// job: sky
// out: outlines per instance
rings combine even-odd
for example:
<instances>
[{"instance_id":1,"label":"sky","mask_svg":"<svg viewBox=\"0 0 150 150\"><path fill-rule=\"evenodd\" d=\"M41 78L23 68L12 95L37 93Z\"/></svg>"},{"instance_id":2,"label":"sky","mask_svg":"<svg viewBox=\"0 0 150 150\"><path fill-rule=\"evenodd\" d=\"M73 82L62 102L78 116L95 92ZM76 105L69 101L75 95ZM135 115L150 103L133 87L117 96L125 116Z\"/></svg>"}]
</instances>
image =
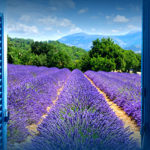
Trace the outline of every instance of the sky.
<instances>
[{"instance_id":1,"label":"sky","mask_svg":"<svg viewBox=\"0 0 150 150\"><path fill-rule=\"evenodd\" d=\"M56 40L64 36L71 34L82 32L89 34L108 35L123 35L132 32L138 32L142 29L141 25L142 11L142 0L7 0L6 10L7 14L7 24L8 35L12 37L27 38L38 40Z\"/></svg>"}]
</instances>

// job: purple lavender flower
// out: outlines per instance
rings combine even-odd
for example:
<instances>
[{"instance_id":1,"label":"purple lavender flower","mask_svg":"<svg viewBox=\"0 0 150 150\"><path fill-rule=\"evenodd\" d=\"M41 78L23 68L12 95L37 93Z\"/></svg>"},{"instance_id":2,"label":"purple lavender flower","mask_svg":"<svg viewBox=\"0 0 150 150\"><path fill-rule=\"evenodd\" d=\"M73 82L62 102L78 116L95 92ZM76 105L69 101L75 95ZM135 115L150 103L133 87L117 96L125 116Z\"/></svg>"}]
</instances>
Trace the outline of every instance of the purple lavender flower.
<instances>
[{"instance_id":1,"label":"purple lavender flower","mask_svg":"<svg viewBox=\"0 0 150 150\"><path fill-rule=\"evenodd\" d=\"M132 133L129 132L128 128L124 129L123 123L115 114L110 108L104 98L91 84L84 76L82 72L78 70L74 70L69 77L63 89L55 106L53 106L48 115L44 120L38 127L39 134L32 139L31 143L25 144L22 149L31 150L42 150L40 149L47 150L128 150L134 150L138 149L137 144L134 140L129 138Z\"/></svg>"},{"instance_id":2,"label":"purple lavender flower","mask_svg":"<svg viewBox=\"0 0 150 150\"><path fill-rule=\"evenodd\" d=\"M93 80L93 81L96 85L98 87L107 94L108 97L119 106L123 108L124 110L128 115L133 117L136 121L138 126L141 126L141 79L140 75L136 74L123 73L109 72L110 73L101 71L98 72L90 71L85 72L85 73L89 78Z\"/></svg>"},{"instance_id":3,"label":"purple lavender flower","mask_svg":"<svg viewBox=\"0 0 150 150\"><path fill-rule=\"evenodd\" d=\"M71 72L67 69L48 68L44 67L27 66L15 65L8 65L8 108L11 113L10 119L8 125L8 143L21 142L25 140L29 134L28 129L27 131L26 127L32 124L37 124L43 114L47 113L47 112L46 108L51 105L52 105L52 101L56 98L57 94L57 90L62 86L70 73Z\"/></svg>"}]
</instances>

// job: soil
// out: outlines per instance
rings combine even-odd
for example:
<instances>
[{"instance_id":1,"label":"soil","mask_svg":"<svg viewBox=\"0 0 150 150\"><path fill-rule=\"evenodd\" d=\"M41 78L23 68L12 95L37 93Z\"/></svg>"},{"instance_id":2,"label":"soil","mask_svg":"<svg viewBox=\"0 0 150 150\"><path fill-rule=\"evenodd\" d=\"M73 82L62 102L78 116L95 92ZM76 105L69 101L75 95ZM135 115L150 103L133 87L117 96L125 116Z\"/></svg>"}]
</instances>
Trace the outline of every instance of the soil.
<instances>
[{"instance_id":1,"label":"soil","mask_svg":"<svg viewBox=\"0 0 150 150\"><path fill-rule=\"evenodd\" d=\"M50 106L48 106L46 110L47 110L47 113L42 115L41 119L40 120L37 124L32 124L26 127L31 134L34 135L38 134L39 133L37 129L38 128L38 124L39 125L43 122L44 118L46 118L47 117L49 112L51 109L56 103L60 94L64 87L64 84L62 87L57 90L57 95L56 99L51 102L54 103Z\"/></svg>"},{"instance_id":2,"label":"soil","mask_svg":"<svg viewBox=\"0 0 150 150\"><path fill-rule=\"evenodd\" d=\"M103 95L106 101L112 110L115 112L116 116L122 120L124 124L124 128L130 127L129 128L129 130L134 133L129 137L136 139L139 144L141 143L140 128L137 124L135 120L130 116L128 116L128 115L121 107L116 104L110 99L108 97L101 89L100 91L100 87L99 89L90 78L85 75L84 75L90 82L98 91L99 93Z\"/></svg>"}]
</instances>

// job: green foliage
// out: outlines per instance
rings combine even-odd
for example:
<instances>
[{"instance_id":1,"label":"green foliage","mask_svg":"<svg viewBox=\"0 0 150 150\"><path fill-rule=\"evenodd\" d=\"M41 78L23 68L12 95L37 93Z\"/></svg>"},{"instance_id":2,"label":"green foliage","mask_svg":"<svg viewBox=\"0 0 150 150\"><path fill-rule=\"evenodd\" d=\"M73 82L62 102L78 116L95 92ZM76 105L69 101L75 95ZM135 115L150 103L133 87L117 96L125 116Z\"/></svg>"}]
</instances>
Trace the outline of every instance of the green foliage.
<instances>
[{"instance_id":1,"label":"green foliage","mask_svg":"<svg viewBox=\"0 0 150 150\"><path fill-rule=\"evenodd\" d=\"M89 54L91 58L94 57L98 57L100 55L101 57L105 57L107 56L111 57L111 56L113 53L113 49L114 41L113 43L112 39L108 38L109 39L102 38L101 41L98 39L97 38L94 42L93 40L93 45L91 51L90 49Z\"/></svg>"},{"instance_id":2,"label":"green foliage","mask_svg":"<svg viewBox=\"0 0 150 150\"><path fill-rule=\"evenodd\" d=\"M54 48L60 51L62 51L66 53L70 56L73 61L74 63L75 61L76 60L80 60L83 55L87 53L84 49L75 47L76 46L68 46L64 44L59 42L60 41L49 41L49 43L48 41L49 45L53 46Z\"/></svg>"},{"instance_id":3,"label":"green foliage","mask_svg":"<svg viewBox=\"0 0 150 150\"><path fill-rule=\"evenodd\" d=\"M141 67L140 68L141 64L141 56L137 54L136 54L131 50L127 50L129 51L125 51L124 55L125 53L125 63L126 61L125 70L123 71L128 72L132 69L135 74L137 71L140 71Z\"/></svg>"},{"instance_id":4,"label":"green foliage","mask_svg":"<svg viewBox=\"0 0 150 150\"><path fill-rule=\"evenodd\" d=\"M109 72L113 70L115 70L116 65L113 59L107 59L105 56L105 58L98 56L97 58L95 57L91 58L91 59L90 63L91 61L92 70L97 71L102 70L100 71L105 71Z\"/></svg>"},{"instance_id":5,"label":"green foliage","mask_svg":"<svg viewBox=\"0 0 150 150\"><path fill-rule=\"evenodd\" d=\"M54 48L55 47L50 45L46 42L33 42L31 45L31 52L38 55L42 54L46 54L50 51L49 50Z\"/></svg>"},{"instance_id":6,"label":"green foliage","mask_svg":"<svg viewBox=\"0 0 150 150\"><path fill-rule=\"evenodd\" d=\"M29 39L25 40L25 39L12 38L8 37L8 61L9 63L18 64L28 65L45 66L49 67L68 68L71 70L77 68L83 71L89 70L100 71L98 70L108 71L112 71L116 70L118 71L129 72L131 69L135 73L141 70L141 54L137 54L132 51L133 50L126 50L122 49L119 45L115 44L113 40L110 38L102 38L101 40L97 39L93 41L93 45L90 51L86 52L84 49L78 48L74 46L68 46L58 41L33 42L35 41Z\"/></svg>"},{"instance_id":7,"label":"green foliage","mask_svg":"<svg viewBox=\"0 0 150 150\"><path fill-rule=\"evenodd\" d=\"M86 54L81 58L80 63L82 72L83 71L90 70L91 68L91 61L90 63L91 59L89 55L90 54Z\"/></svg>"},{"instance_id":8,"label":"green foliage","mask_svg":"<svg viewBox=\"0 0 150 150\"><path fill-rule=\"evenodd\" d=\"M47 66L47 62L46 59L47 61L47 56L43 54L38 55L40 56L36 55L32 55L34 56L30 57L30 64L37 66Z\"/></svg>"},{"instance_id":9,"label":"green foliage","mask_svg":"<svg viewBox=\"0 0 150 150\"><path fill-rule=\"evenodd\" d=\"M93 45L91 50L89 52L89 56L91 60L90 63L92 70L99 71L97 70L112 71L114 70L128 72L132 69L134 73L141 70L141 57L140 55L135 53L131 50L123 50L119 45L115 44L113 40L110 38L102 38L101 40L97 39L94 42L93 40Z\"/></svg>"},{"instance_id":10,"label":"green foliage","mask_svg":"<svg viewBox=\"0 0 150 150\"><path fill-rule=\"evenodd\" d=\"M8 48L11 46L15 47L15 48L23 50L27 50L31 49L31 45L34 41L30 39L15 38L10 38L9 36L7 37L8 41Z\"/></svg>"},{"instance_id":11,"label":"green foliage","mask_svg":"<svg viewBox=\"0 0 150 150\"><path fill-rule=\"evenodd\" d=\"M35 42L32 40L27 40L15 38L15 39L8 37L8 62L11 63L15 64L32 65L40 66L55 67L62 68L66 67L72 70L76 68L80 69L80 63L79 63L82 56L87 53L86 51L80 48L78 48L74 46L68 46L57 41L41 42Z\"/></svg>"},{"instance_id":12,"label":"green foliage","mask_svg":"<svg viewBox=\"0 0 150 150\"><path fill-rule=\"evenodd\" d=\"M47 57L47 66L50 67L66 68L67 68L70 62L70 58L65 52L59 51L55 49L52 49L48 52Z\"/></svg>"},{"instance_id":13,"label":"green foliage","mask_svg":"<svg viewBox=\"0 0 150 150\"><path fill-rule=\"evenodd\" d=\"M137 67L135 67L133 68L135 73L136 72L137 72L141 70L141 54L137 53L136 55L137 61L138 59L138 63Z\"/></svg>"}]
</instances>

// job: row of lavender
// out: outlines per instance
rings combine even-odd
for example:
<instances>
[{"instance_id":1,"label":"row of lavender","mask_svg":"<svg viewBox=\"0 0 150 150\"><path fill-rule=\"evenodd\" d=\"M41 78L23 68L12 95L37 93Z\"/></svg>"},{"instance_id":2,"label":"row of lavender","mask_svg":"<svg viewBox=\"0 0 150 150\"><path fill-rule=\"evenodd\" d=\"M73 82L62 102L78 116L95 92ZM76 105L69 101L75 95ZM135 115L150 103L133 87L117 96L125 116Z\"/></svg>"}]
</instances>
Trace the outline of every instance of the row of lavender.
<instances>
[{"instance_id":1,"label":"row of lavender","mask_svg":"<svg viewBox=\"0 0 150 150\"><path fill-rule=\"evenodd\" d=\"M88 71L84 73L91 79L93 80L93 81L96 85L98 87L107 94L108 97L119 106L123 108L124 110L128 115L133 117L136 121L139 127L140 125L141 127L141 76L137 74L120 73L112 72L105 72L101 71L97 72L92 71Z\"/></svg>"},{"instance_id":2,"label":"row of lavender","mask_svg":"<svg viewBox=\"0 0 150 150\"><path fill-rule=\"evenodd\" d=\"M52 104L52 100L56 99L57 94L57 90L63 85L67 78L70 73L71 72L67 69L48 68L44 67L27 66L15 65L8 65L8 108L11 113L10 120L8 126L8 140L9 144L13 144L15 142L21 142L26 139L29 133L26 127L32 124L37 124L40 119L42 115L46 113L46 108L50 105Z\"/></svg>"},{"instance_id":3,"label":"row of lavender","mask_svg":"<svg viewBox=\"0 0 150 150\"><path fill-rule=\"evenodd\" d=\"M66 83L63 90L60 95L58 100L56 104L50 111L48 115L44 120L38 127L39 134L35 137L33 137L32 142L27 145L24 145L24 148L20 147L20 149L33 150L42 150L40 149L49 150L102 150L100 149L107 150L133 150L138 149L137 144L134 140L129 138L131 134L128 129L124 129L122 121L118 119L113 111L112 111L102 95L98 92L96 88L91 85L91 84L81 71L75 69L71 74Z\"/></svg>"},{"instance_id":4,"label":"row of lavender","mask_svg":"<svg viewBox=\"0 0 150 150\"><path fill-rule=\"evenodd\" d=\"M8 67L8 86L15 88L16 86L20 86L23 80L29 80L33 78L37 78L35 77L40 76L43 74L49 73L51 72L53 73L58 71L60 69L56 68L52 68L42 67L31 66L21 65L17 65L9 64Z\"/></svg>"}]
</instances>

